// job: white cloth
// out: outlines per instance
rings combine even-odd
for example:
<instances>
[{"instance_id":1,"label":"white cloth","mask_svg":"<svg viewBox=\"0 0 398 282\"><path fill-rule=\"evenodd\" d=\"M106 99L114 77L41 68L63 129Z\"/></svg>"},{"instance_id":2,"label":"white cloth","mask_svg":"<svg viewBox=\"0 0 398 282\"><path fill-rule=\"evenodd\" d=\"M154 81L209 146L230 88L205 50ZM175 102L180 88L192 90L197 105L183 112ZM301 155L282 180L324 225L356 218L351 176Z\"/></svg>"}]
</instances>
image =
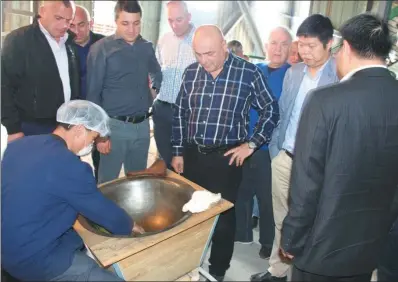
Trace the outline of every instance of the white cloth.
<instances>
[{"instance_id":1,"label":"white cloth","mask_svg":"<svg viewBox=\"0 0 398 282\"><path fill-rule=\"evenodd\" d=\"M45 28L41 24L39 20L39 25L42 32L45 36L51 48L54 55L59 72L60 76L63 86L64 98L65 102L69 101L71 97L71 90L69 72L69 65L66 47L65 43L68 38L68 32L61 38L59 42L56 41Z\"/></svg>"},{"instance_id":2,"label":"white cloth","mask_svg":"<svg viewBox=\"0 0 398 282\"><path fill-rule=\"evenodd\" d=\"M211 205L212 204L217 202L221 200L221 195L220 193L216 194L206 191L195 191L192 196L190 201L183 206L182 211L185 212L197 213L202 212L208 209Z\"/></svg>"}]
</instances>

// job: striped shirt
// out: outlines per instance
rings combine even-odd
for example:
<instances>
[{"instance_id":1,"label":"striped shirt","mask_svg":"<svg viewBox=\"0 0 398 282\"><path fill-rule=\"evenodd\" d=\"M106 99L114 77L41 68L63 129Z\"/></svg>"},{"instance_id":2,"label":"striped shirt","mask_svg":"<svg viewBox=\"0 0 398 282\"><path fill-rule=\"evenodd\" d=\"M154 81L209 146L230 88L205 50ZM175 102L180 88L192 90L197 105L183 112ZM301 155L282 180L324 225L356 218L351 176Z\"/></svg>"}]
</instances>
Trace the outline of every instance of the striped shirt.
<instances>
[{"instance_id":1,"label":"striped shirt","mask_svg":"<svg viewBox=\"0 0 398 282\"><path fill-rule=\"evenodd\" d=\"M215 79L198 63L194 63L188 67L184 73L181 88L174 106L172 137L173 156L181 156L184 143L208 146L221 145L232 145L239 142L250 141L255 143L258 147L270 141L272 132L279 119L279 110L277 101L272 94L264 76L258 67L230 53L220 74ZM250 106L259 112L259 120L249 141L248 139L249 119Z\"/></svg>"},{"instance_id":2,"label":"striped shirt","mask_svg":"<svg viewBox=\"0 0 398 282\"><path fill-rule=\"evenodd\" d=\"M193 25L191 30L184 38L180 39L172 32L166 33L159 41L157 45L156 54L157 59L162 69L163 79L159 94L157 95L157 99L173 104L174 103L179 92L182 80L182 76L185 70L188 66L196 61L196 59L192 47L192 43L195 27Z\"/></svg>"}]
</instances>

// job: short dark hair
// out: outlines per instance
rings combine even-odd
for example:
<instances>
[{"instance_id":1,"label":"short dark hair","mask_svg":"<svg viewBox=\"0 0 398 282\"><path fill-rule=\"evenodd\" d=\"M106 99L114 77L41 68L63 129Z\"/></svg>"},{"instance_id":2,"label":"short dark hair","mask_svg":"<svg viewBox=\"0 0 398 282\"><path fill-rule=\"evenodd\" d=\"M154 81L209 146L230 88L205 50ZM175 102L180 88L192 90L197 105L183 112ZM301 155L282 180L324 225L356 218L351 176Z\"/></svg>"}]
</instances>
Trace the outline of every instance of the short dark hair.
<instances>
[{"instance_id":1,"label":"short dark hair","mask_svg":"<svg viewBox=\"0 0 398 282\"><path fill-rule=\"evenodd\" d=\"M237 49L243 49L242 43L237 40L231 40L231 41L227 43L227 46L230 51L235 54L236 54Z\"/></svg>"},{"instance_id":2,"label":"short dark hair","mask_svg":"<svg viewBox=\"0 0 398 282\"><path fill-rule=\"evenodd\" d=\"M341 27L339 31L342 37L342 39L347 41L356 54L362 58L370 59L375 58L386 59L390 53L393 43L389 33L389 29L387 23L375 16L367 13L365 13L353 17L345 22Z\"/></svg>"},{"instance_id":3,"label":"short dark hair","mask_svg":"<svg viewBox=\"0 0 398 282\"><path fill-rule=\"evenodd\" d=\"M115 14L115 19L117 19L119 15L119 13L123 11L129 13L139 13L142 18L142 10L140 5L138 1L134 0L124 0L122 1L117 1L114 12Z\"/></svg>"},{"instance_id":4,"label":"short dark hair","mask_svg":"<svg viewBox=\"0 0 398 282\"><path fill-rule=\"evenodd\" d=\"M332 23L330 19L320 14L315 14L306 18L299 27L296 34L297 37L301 36L308 37L315 37L319 39L323 44L325 48L327 44L333 37L333 33L334 31Z\"/></svg>"}]
</instances>

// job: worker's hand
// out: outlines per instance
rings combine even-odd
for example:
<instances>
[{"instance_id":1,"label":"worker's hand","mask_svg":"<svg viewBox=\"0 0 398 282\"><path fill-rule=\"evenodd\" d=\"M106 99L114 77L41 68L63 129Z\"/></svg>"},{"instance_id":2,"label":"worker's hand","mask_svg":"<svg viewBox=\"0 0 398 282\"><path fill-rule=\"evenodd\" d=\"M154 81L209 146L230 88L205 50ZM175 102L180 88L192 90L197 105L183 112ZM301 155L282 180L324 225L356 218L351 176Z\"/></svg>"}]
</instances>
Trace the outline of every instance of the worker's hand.
<instances>
[{"instance_id":1,"label":"worker's hand","mask_svg":"<svg viewBox=\"0 0 398 282\"><path fill-rule=\"evenodd\" d=\"M134 228L133 226L132 232L135 233L141 234L145 233L145 232L144 228L139 225L135 223L134 224Z\"/></svg>"},{"instance_id":2,"label":"worker's hand","mask_svg":"<svg viewBox=\"0 0 398 282\"><path fill-rule=\"evenodd\" d=\"M177 157L173 157L171 164L175 171L180 174L183 173L184 168L184 164L183 157L181 156L175 156Z\"/></svg>"},{"instance_id":3,"label":"worker's hand","mask_svg":"<svg viewBox=\"0 0 398 282\"><path fill-rule=\"evenodd\" d=\"M110 139L105 139L107 140L101 140L97 141L97 150L102 154L109 154L111 150L111 143Z\"/></svg>"},{"instance_id":4,"label":"worker's hand","mask_svg":"<svg viewBox=\"0 0 398 282\"><path fill-rule=\"evenodd\" d=\"M249 147L248 143L244 143L239 146L228 151L224 154L224 156L228 156L231 155L230 162L229 160L229 165L232 165L236 160L236 166L241 166L246 158L250 156L254 151L254 149L249 148Z\"/></svg>"},{"instance_id":5,"label":"worker's hand","mask_svg":"<svg viewBox=\"0 0 398 282\"><path fill-rule=\"evenodd\" d=\"M8 143L9 143L17 139L24 137L24 134L21 132L17 133L9 135L8 136L8 141L7 139Z\"/></svg>"}]
</instances>

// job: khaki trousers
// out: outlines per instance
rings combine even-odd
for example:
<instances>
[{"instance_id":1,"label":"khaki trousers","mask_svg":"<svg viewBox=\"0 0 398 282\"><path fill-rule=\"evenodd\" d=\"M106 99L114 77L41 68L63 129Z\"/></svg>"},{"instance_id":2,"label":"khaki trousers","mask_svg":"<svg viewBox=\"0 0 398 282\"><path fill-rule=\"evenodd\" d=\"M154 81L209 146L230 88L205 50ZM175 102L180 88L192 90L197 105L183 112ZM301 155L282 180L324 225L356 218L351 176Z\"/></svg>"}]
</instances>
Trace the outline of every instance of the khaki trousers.
<instances>
[{"instance_id":1,"label":"khaki trousers","mask_svg":"<svg viewBox=\"0 0 398 282\"><path fill-rule=\"evenodd\" d=\"M286 276L290 268L290 265L283 262L280 258L279 253L281 237L281 232L283 221L287 215L288 211L288 202L290 178L292 164L292 160L283 149L278 154L272 161L271 165L272 171L272 196L273 210L275 225L275 234L271 256L270 255L268 272L272 274L272 276L278 277L282 277Z\"/></svg>"}]
</instances>

